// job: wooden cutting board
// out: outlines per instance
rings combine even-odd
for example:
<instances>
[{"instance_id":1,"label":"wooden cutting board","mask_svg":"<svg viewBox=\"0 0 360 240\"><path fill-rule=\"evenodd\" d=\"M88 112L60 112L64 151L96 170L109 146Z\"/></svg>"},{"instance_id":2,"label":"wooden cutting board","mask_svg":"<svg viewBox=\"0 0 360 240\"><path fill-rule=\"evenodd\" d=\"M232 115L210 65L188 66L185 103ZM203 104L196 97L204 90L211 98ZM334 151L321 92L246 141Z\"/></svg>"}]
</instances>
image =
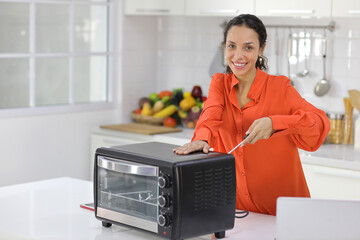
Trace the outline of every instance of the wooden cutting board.
<instances>
[{"instance_id":1,"label":"wooden cutting board","mask_svg":"<svg viewBox=\"0 0 360 240\"><path fill-rule=\"evenodd\" d=\"M134 133L149 135L159 134L166 133L177 132L181 132L182 130L177 128L173 128L148 124L138 123L130 123L126 124L108 125L103 125L99 127L103 128L113 130L129 132Z\"/></svg>"}]
</instances>

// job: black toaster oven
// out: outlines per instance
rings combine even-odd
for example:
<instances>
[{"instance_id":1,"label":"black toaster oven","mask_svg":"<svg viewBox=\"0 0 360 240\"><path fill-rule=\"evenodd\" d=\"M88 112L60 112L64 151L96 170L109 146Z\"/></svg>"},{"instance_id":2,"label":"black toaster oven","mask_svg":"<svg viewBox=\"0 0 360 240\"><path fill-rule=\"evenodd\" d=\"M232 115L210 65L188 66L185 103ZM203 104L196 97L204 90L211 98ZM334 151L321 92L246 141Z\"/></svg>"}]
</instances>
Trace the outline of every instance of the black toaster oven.
<instances>
[{"instance_id":1,"label":"black toaster oven","mask_svg":"<svg viewBox=\"0 0 360 240\"><path fill-rule=\"evenodd\" d=\"M234 157L232 155L215 152L205 154L201 152L192 153L187 155L177 155L171 150L179 146L156 142L125 145L108 148L98 148L95 153L94 198L95 215L97 219L101 220L104 227L109 227L113 224L123 224L152 232L160 236L171 239L183 239L213 233L220 239L225 236L225 230L232 229L234 225L236 194L236 181Z\"/></svg>"}]
</instances>

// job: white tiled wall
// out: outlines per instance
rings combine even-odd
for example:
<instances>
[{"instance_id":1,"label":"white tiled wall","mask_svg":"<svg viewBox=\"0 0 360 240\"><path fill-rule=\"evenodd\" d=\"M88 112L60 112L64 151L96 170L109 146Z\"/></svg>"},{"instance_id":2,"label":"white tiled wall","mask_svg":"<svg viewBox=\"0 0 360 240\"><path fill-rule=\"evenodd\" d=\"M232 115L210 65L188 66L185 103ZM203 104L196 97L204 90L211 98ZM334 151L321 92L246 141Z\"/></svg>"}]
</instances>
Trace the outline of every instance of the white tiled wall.
<instances>
[{"instance_id":1,"label":"white tiled wall","mask_svg":"<svg viewBox=\"0 0 360 240\"><path fill-rule=\"evenodd\" d=\"M122 105L122 117L124 121L129 120L131 111L137 108L138 100L143 96L147 96L156 89L157 81L157 21L156 17L127 17L122 20L123 28L123 34L122 39L123 45L121 48L121 63L122 73L120 85L121 92L119 93Z\"/></svg>"},{"instance_id":2,"label":"white tiled wall","mask_svg":"<svg viewBox=\"0 0 360 240\"><path fill-rule=\"evenodd\" d=\"M158 92L162 90L170 90L181 87L189 91L195 85L201 85L206 95L213 71L221 71L225 68L221 65L222 57L219 46L223 38L223 30L220 25L227 19L220 17L196 17L174 16L151 17L145 16L125 16L124 20L123 45L123 72L122 79L123 91L122 95L124 111L129 112L137 107L137 100L142 96L146 96L152 92ZM321 29L304 29L311 40L311 53L308 58L309 76L302 78L296 76L297 73L304 69L304 56L301 51L297 55L295 50L292 59L290 76L301 95L316 106L328 111L337 112L344 112L343 97L348 96L348 89L360 89L360 27L358 18L334 19L336 26L334 33L327 31L327 47L326 78L330 80L332 86L328 94L322 97L315 96L313 92L315 85L323 76L323 59L321 54L322 38L325 32ZM304 28L279 28L269 27L267 47L265 53L269 60L269 74L277 74L276 62L279 62L279 74L288 76L287 43L290 30L294 36L303 36ZM332 19L298 19L276 18L263 18L265 25L270 26L279 24L302 25L328 25ZM275 52L276 30L279 37L279 55Z\"/></svg>"}]
</instances>

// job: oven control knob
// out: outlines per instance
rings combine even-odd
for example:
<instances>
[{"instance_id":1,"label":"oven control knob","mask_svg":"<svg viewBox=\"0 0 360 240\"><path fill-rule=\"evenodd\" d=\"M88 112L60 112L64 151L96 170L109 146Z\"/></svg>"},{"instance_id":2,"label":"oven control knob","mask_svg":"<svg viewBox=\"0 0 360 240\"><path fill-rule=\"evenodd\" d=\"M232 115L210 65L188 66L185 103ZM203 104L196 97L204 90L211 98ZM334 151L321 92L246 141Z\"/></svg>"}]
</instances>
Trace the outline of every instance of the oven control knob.
<instances>
[{"instance_id":1,"label":"oven control knob","mask_svg":"<svg viewBox=\"0 0 360 240\"><path fill-rule=\"evenodd\" d=\"M168 175L162 174L164 175L161 175L158 179L158 186L161 188L166 188L170 186L170 179Z\"/></svg>"},{"instance_id":2,"label":"oven control knob","mask_svg":"<svg viewBox=\"0 0 360 240\"><path fill-rule=\"evenodd\" d=\"M163 227L166 227L170 225L170 216L167 214L162 214L158 216L158 224Z\"/></svg>"},{"instance_id":3,"label":"oven control knob","mask_svg":"<svg viewBox=\"0 0 360 240\"><path fill-rule=\"evenodd\" d=\"M160 195L158 199L158 205L161 207L166 207L170 206L170 197L167 195Z\"/></svg>"}]
</instances>

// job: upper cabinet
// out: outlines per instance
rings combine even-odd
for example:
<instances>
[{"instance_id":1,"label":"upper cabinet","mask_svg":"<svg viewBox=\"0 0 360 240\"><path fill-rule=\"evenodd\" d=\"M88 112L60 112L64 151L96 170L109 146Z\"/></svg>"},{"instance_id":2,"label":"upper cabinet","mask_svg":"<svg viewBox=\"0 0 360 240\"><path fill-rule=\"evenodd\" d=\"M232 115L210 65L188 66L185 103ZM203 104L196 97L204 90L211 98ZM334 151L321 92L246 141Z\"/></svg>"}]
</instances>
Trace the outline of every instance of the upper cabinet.
<instances>
[{"instance_id":1,"label":"upper cabinet","mask_svg":"<svg viewBox=\"0 0 360 240\"><path fill-rule=\"evenodd\" d=\"M332 15L334 17L360 17L360 1L358 0L333 0Z\"/></svg>"},{"instance_id":2,"label":"upper cabinet","mask_svg":"<svg viewBox=\"0 0 360 240\"><path fill-rule=\"evenodd\" d=\"M215 0L124 0L124 11L125 15L178 15L201 16L235 16L244 13L256 14L257 16L292 17L360 17L360 0L303 0L299 1L279 0L223 0L219 1Z\"/></svg>"},{"instance_id":3,"label":"upper cabinet","mask_svg":"<svg viewBox=\"0 0 360 240\"><path fill-rule=\"evenodd\" d=\"M290 17L288 16L294 17L298 16L299 17L331 17L331 0L303 0L299 1L279 0L272 1L266 0L255 0L255 14L258 16L283 16ZM338 1L344 1L340 0ZM359 1L355 0L353 1Z\"/></svg>"},{"instance_id":4,"label":"upper cabinet","mask_svg":"<svg viewBox=\"0 0 360 240\"><path fill-rule=\"evenodd\" d=\"M185 13L185 5L184 0L125 0L124 3L124 13L127 15L184 15Z\"/></svg>"},{"instance_id":5,"label":"upper cabinet","mask_svg":"<svg viewBox=\"0 0 360 240\"><path fill-rule=\"evenodd\" d=\"M202 0L185 0L186 12L187 15L198 16L235 16L243 13L247 13L254 14L255 0L224 0L220 1Z\"/></svg>"}]
</instances>

